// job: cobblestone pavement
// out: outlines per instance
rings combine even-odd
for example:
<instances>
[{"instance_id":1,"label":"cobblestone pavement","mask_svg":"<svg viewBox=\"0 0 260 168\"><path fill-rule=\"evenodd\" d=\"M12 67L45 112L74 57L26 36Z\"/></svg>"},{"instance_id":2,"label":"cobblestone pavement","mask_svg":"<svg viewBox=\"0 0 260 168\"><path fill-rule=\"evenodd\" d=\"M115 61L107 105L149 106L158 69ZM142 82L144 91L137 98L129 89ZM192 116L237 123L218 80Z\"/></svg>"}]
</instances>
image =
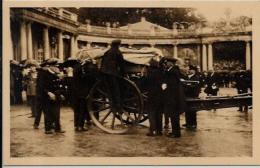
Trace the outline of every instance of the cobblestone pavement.
<instances>
[{"instance_id":1,"label":"cobblestone pavement","mask_svg":"<svg viewBox=\"0 0 260 168\"><path fill-rule=\"evenodd\" d=\"M28 118L30 115L30 109L25 105L11 106L11 157L42 157L46 156L51 157L73 156L88 157L114 157L151 156L166 157L164 156L177 157L195 157L199 156L206 157L217 157L252 156L252 110L246 113L237 111L238 108L219 109L215 112L211 111L202 111L198 112L198 127L196 131L188 131L182 127L182 137L178 139L172 139L165 136L159 137L146 137L148 126L147 120L142 126L138 126L134 133L126 135L113 135L105 133L93 126L87 132L81 133L74 132L73 121L73 111L68 107L62 107L61 112L61 121L63 129L66 130L66 134L58 134L48 135L44 134L43 123L42 121L38 130L33 129L33 118ZM229 89L221 89L221 93L234 93ZM183 114L181 117L181 124L185 123Z\"/></svg>"}]
</instances>

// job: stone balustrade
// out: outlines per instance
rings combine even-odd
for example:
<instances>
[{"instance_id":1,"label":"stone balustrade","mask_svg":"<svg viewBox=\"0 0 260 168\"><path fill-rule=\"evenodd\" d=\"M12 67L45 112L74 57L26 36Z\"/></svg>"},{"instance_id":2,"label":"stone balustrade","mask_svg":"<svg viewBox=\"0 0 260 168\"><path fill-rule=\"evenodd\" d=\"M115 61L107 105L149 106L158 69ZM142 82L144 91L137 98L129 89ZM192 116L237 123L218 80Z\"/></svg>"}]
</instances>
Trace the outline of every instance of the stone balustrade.
<instances>
[{"instance_id":1,"label":"stone balustrade","mask_svg":"<svg viewBox=\"0 0 260 168\"><path fill-rule=\"evenodd\" d=\"M80 25L78 29L79 33L86 34L91 34L105 36L109 35L113 36L126 37L128 36L133 37L142 37L146 36L159 38L157 37L168 37L166 38L173 37L193 36L204 35L210 35L208 34L215 35L220 35L232 33L232 34L237 33L242 33L251 32L253 27L249 26L242 30L243 29L236 28L224 31L217 31L213 29L209 32L208 30L206 31L202 29L200 30L181 29L163 30L158 31L158 30L145 31L131 29L130 32L128 29L124 29L108 27L95 26L83 24L81 25ZM91 31L88 30L92 29L91 30Z\"/></svg>"}]
</instances>

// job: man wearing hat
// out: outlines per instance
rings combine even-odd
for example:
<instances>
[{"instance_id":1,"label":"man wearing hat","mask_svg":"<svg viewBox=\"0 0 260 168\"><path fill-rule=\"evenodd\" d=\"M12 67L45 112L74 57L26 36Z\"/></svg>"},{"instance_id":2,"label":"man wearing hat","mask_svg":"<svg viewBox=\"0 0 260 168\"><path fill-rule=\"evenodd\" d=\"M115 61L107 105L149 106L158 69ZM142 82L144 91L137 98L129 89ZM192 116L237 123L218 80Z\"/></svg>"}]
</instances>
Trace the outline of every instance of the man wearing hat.
<instances>
[{"instance_id":1,"label":"man wearing hat","mask_svg":"<svg viewBox=\"0 0 260 168\"><path fill-rule=\"evenodd\" d=\"M105 73L104 74L104 79L106 82L108 88L110 88L110 93L112 97L113 107L115 107L115 109L112 109L120 113L122 112L120 93L120 91L119 78L124 75L124 62L125 62L122 54L120 50L119 49L121 42L121 40L113 40L111 46L111 48L107 51L104 54L102 58L101 67L101 72Z\"/></svg>"},{"instance_id":2,"label":"man wearing hat","mask_svg":"<svg viewBox=\"0 0 260 168\"><path fill-rule=\"evenodd\" d=\"M161 81L161 85L163 97L164 105L164 113L166 113L170 118L171 122L172 132L167 135L172 138L177 138L181 136L180 125L180 115L183 111L184 113L185 103L185 97L183 87L180 80L180 76L181 76L179 67L176 65L177 59L170 57L165 57L161 60L164 62L161 66L163 67L163 81Z\"/></svg>"},{"instance_id":3,"label":"man wearing hat","mask_svg":"<svg viewBox=\"0 0 260 168\"><path fill-rule=\"evenodd\" d=\"M23 70L22 66L19 64L20 63L14 60L11 60L10 65L10 95L10 100L11 104L22 104L23 100L22 99L23 83L23 79L22 70Z\"/></svg>"},{"instance_id":4,"label":"man wearing hat","mask_svg":"<svg viewBox=\"0 0 260 168\"><path fill-rule=\"evenodd\" d=\"M57 66L57 61L52 61L48 60L41 65L45 66L39 70L39 74L37 84L37 91L38 99L41 103L39 105L36 116L34 126L36 129L39 124L40 117L42 108L44 115L45 133L48 134L53 134L52 130L54 127L55 132L58 133L63 133L65 132L61 129L60 120L60 101L64 99L64 97L61 92L62 85L61 82L62 78L62 74L58 67Z\"/></svg>"},{"instance_id":5,"label":"man wearing hat","mask_svg":"<svg viewBox=\"0 0 260 168\"><path fill-rule=\"evenodd\" d=\"M188 75L184 78L189 82L184 82L185 94L186 97L191 98L198 98L199 95L201 90L200 78L197 69L197 67L192 65L189 65L189 70ZM193 129L197 127L197 118L196 111L190 110L189 107L187 107L185 113L185 118L186 124L182 125L190 129Z\"/></svg>"},{"instance_id":6,"label":"man wearing hat","mask_svg":"<svg viewBox=\"0 0 260 168\"><path fill-rule=\"evenodd\" d=\"M101 71L107 74L115 75L118 76L122 76L124 72L124 61L123 56L119 48L121 44L121 40L113 40L110 49L104 53L104 55L102 59L101 67Z\"/></svg>"},{"instance_id":7,"label":"man wearing hat","mask_svg":"<svg viewBox=\"0 0 260 168\"><path fill-rule=\"evenodd\" d=\"M177 60L173 58L169 57L163 57L159 63L159 68L156 70L150 73L148 89L149 91L148 95L149 107L150 132L147 134L148 136L161 135L162 128L162 124L161 115L163 111L171 119L172 131L168 136L172 138L177 138L181 136L180 127L180 113L184 111L184 96L182 87L180 81L180 72L179 67L175 64Z\"/></svg>"}]
</instances>

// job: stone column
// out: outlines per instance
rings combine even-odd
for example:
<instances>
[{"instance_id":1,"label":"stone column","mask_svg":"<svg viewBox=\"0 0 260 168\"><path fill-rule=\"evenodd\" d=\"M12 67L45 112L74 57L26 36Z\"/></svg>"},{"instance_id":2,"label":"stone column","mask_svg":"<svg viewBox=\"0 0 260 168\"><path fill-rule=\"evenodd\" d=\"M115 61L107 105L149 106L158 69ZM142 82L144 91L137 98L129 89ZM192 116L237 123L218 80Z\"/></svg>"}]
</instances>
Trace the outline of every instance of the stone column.
<instances>
[{"instance_id":1,"label":"stone column","mask_svg":"<svg viewBox=\"0 0 260 168\"><path fill-rule=\"evenodd\" d=\"M208 70L213 70L213 52L212 45L210 42L208 45Z\"/></svg>"},{"instance_id":2,"label":"stone column","mask_svg":"<svg viewBox=\"0 0 260 168\"><path fill-rule=\"evenodd\" d=\"M64 56L63 49L64 51L63 44L63 33L64 32L60 31L58 33L58 57L60 60L64 60Z\"/></svg>"},{"instance_id":3,"label":"stone column","mask_svg":"<svg viewBox=\"0 0 260 168\"><path fill-rule=\"evenodd\" d=\"M79 48L78 45L78 35L77 35L73 38L75 39L74 44L74 55L71 56L74 57L75 57L77 53Z\"/></svg>"},{"instance_id":4,"label":"stone column","mask_svg":"<svg viewBox=\"0 0 260 168\"><path fill-rule=\"evenodd\" d=\"M248 41L246 41L246 70L251 70L251 55L250 42Z\"/></svg>"},{"instance_id":5,"label":"stone column","mask_svg":"<svg viewBox=\"0 0 260 168\"><path fill-rule=\"evenodd\" d=\"M44 60L45 60L50 58L50 53L49 38L49 34L48 30L49 32L49 27L44 27L43 31L44 45Z\"/></svg>"},{"instance_id":6,"label":"stone column","mask_svg":"<svg viewBox=\"0 0 260 168\"><path fill-rule=\"evenodd\" d=\"M26 22L24 21L22 21L20 27L20 38L21 54L21 60L23 60L27 59L27 44L26 29Z\"/></svg>"},{"instance_id":7,"label":"stone column","mask_svg":"<svg viewBox=\"0 0 260 168\"><path fill-rule=\"evenodd\" d=\"M197 61L201 68L201 48L199 43L197 46Z\"/></svg>"},{"instance_id":8,"label":"stone column","mask_svg":"<svg viewBox=\"0 0 260 168\"><path fill-rule=\"evenodd\" d=\"M174 52L173 50L173 56L174 58L178 58L178 51L177 44L174 44L173 48Z\"/></svg>"},{"instance_id":9,"label":"stone column","mask_svg":"<svg viewBox=\"0 0 260 168\"><path fill-rule=\"evenodd\" d=\"M203 71L207 71L207 51L206 44L202 44L202 69Z\"/></svg>"},{"instance_id":10,"label":"stone column","mask_svg":"<svg viewBox=\"0 0 260 168\"><path fill-rule=\"evenodd\" d=\"M75 39L74 35L71 35L71 37L70 44L71 46L70 49L71 47L70 52L70 57L74 57L75 53Z\"/></svg>"},{"instance_id":11,"label":"stone column","mask_svg":"<svg viewBox=\"0 0 260 168\"><path fill-rule=\"evenodd\" d=\"M27 25L27 59L33 59L33 51L32 42L33 44L32 39L32 33L31 26L31 22L28 22Z\"/></svg>"},{"instance_id":12,"label":"stone column","mask_svg":"<svg viewBox=\"0 0 260 168\"><path fill-rule=\"evenodd\" d=\"M112 33L111 28L110 26L112 25L108 22L107 21L106 26L107 34L111 34Z\"/></svg>"}]
</instances>

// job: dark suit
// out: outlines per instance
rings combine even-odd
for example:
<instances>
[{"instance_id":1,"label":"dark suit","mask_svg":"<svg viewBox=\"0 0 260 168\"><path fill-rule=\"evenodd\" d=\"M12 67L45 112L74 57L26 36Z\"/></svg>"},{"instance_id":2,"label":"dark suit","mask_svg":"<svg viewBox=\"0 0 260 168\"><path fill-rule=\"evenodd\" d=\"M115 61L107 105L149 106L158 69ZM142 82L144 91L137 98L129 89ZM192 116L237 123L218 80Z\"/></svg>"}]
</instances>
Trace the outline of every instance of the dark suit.
<instances>
[{"instance_id":1,"label":"dark suit","mask_svg":"<svg viewBox=\"0 0 260 168\"><path fill-rule=\"evenodd\" d=\"M243 72L237 72L235 75L235 79L236 85L235 85L237 89L238 94L248 93L246 92L248 92L248 88L250 88L250 84L253 82L250 81L250 77L247 72L241 71ZM243 109L243 108L241 105L239 108L239 111L242 111ZM247 112L248 108L246 105L244 108L245 112L246 110Z\"/></svg>"},{"instance_id":2,"label":"dark suit","mask_svg":"<svg viewBox=\"0 0 260 168\"><path fill-rule=\"evenodd\" d=\"M118 47L116 46L112 46L104 55L102 58L101 67L101 72L105 73L104 74L103 76L104 78L103 79L107 85L106 87L107 87L110 93L113 105L111 106L115 108L112 110L118 111L120 114L122 111L120 87L119 82L120 84L120 77L124 75L124 62L123 56Z\"/></svg>"},{"instance_id":3,"label":"dark suit","mask_svg":"<svg viewBox=\"0 0 260 168\"><path fill-rule=\"evenodd\" d=\"M162 131L162 114L163 110L161 109L162 107L163 102L162 99L163 98L162 93L161 86L161 82L163 78L162 73L162 71L158 68L149 67L147 74L147 77L145 83L148 93L148 115L150 127L150 133L158 132L156 133L158 133Z\"/></svg>"},{"instance_id":4,"label":"dark suit","mask_svg":"<svg viewBox=\"0 0 260 168\"><path fill-rule=\"evenodd\" d=\"M86 98L89 93L90 90L96 81L95 75L96 69L96 68L92 63L88 62L87 62L83 65L79 64L73 67L73 71L72 90L72 105L74 112L74 126L77 128L83 128L84 126L85 119L90 122L90 118L89 113L87 107L87 103Z\"/></svg>"},{"instance_id":5,"label":"dark suit","mask_svg":"<svg viewBox=\"0 0 260 168\"><path fill-rule=\"evenodd\" d=\"M50 131L54 127L55 131L59 131L61 129L60 122L60 110L61 92L60 87L61 81L58 77L57 74L50 73L47 69L43 69L39 70L38 76L37 87L37 114L35 120L35 125L39 125L40 118L41 114L41 110L43 111L44 115L45 131ZM49 91L55 95L55 100L51 100L48 94Z\"/></svg>"},{"instance_id":6,"label":"dark suit","mask_svg":"<svg viewBox=\"0 0 260 168\"><path fill-rule=\"evenodd\" d=\"M180 117L179 119L180 112L184 112L184 98L183 89L179 77L180 75L178 67L174 67L166 72L162 70L157 68L149 68L147 80L149 81L147 86L148 86L149 117L150 125L150 132L156 131L157 133L162 131L162 112L171 118L172 131L174 135L180 136Z\"/></svg>"},{"instance_id":7,"label":"dark suit","mask_svg":"<svg viewBox=\"0 0 260 168\"><path fill-rule=\"evenodd\" d=\"M201 90L201 85L199 76L196 72L194 75L190 76L186 76L186 80L194 81L198 81L200 83L187 83L184 85L185 91L185 96L189 98L198 98L199 95ZM187 127L196 127L197 125L197 118L196 111L190 110L189 107L187 107L185 113L185 118Z\"/></svg>"},{"instance_id":8,"label":"dark suit","mask_svg":"<svg viewBox=\"0 0 260 168\"><path fill-rule=\"evenodd\" d=\"M11 95L10 100L11 100L11 104L22 104L23 101L22 98L23 85L22 83L23 81L22 68L18 65L11 64L10 71L11 69L10 76L10 85L11 90L10 91Z\"/></svg>"},{"instance_id":9,"label":"dark suit","mask_svg":"<svg viewBox=\"0 0 260 168\"><path fill-rule=\"evenodd\" d=\"M185 97L183 87L180 81L180 71L178 66L173 66L172 68L167 70L163 72L163 79L162 83L166 83L167 84L167 88L161 92L163 92L163 93L164 109L165 113L170 117L171 121L172 129L172 133L176 136L180 136L181 132L180 131L180 113L185 111Z\"/></svg>"}]
</instances>

